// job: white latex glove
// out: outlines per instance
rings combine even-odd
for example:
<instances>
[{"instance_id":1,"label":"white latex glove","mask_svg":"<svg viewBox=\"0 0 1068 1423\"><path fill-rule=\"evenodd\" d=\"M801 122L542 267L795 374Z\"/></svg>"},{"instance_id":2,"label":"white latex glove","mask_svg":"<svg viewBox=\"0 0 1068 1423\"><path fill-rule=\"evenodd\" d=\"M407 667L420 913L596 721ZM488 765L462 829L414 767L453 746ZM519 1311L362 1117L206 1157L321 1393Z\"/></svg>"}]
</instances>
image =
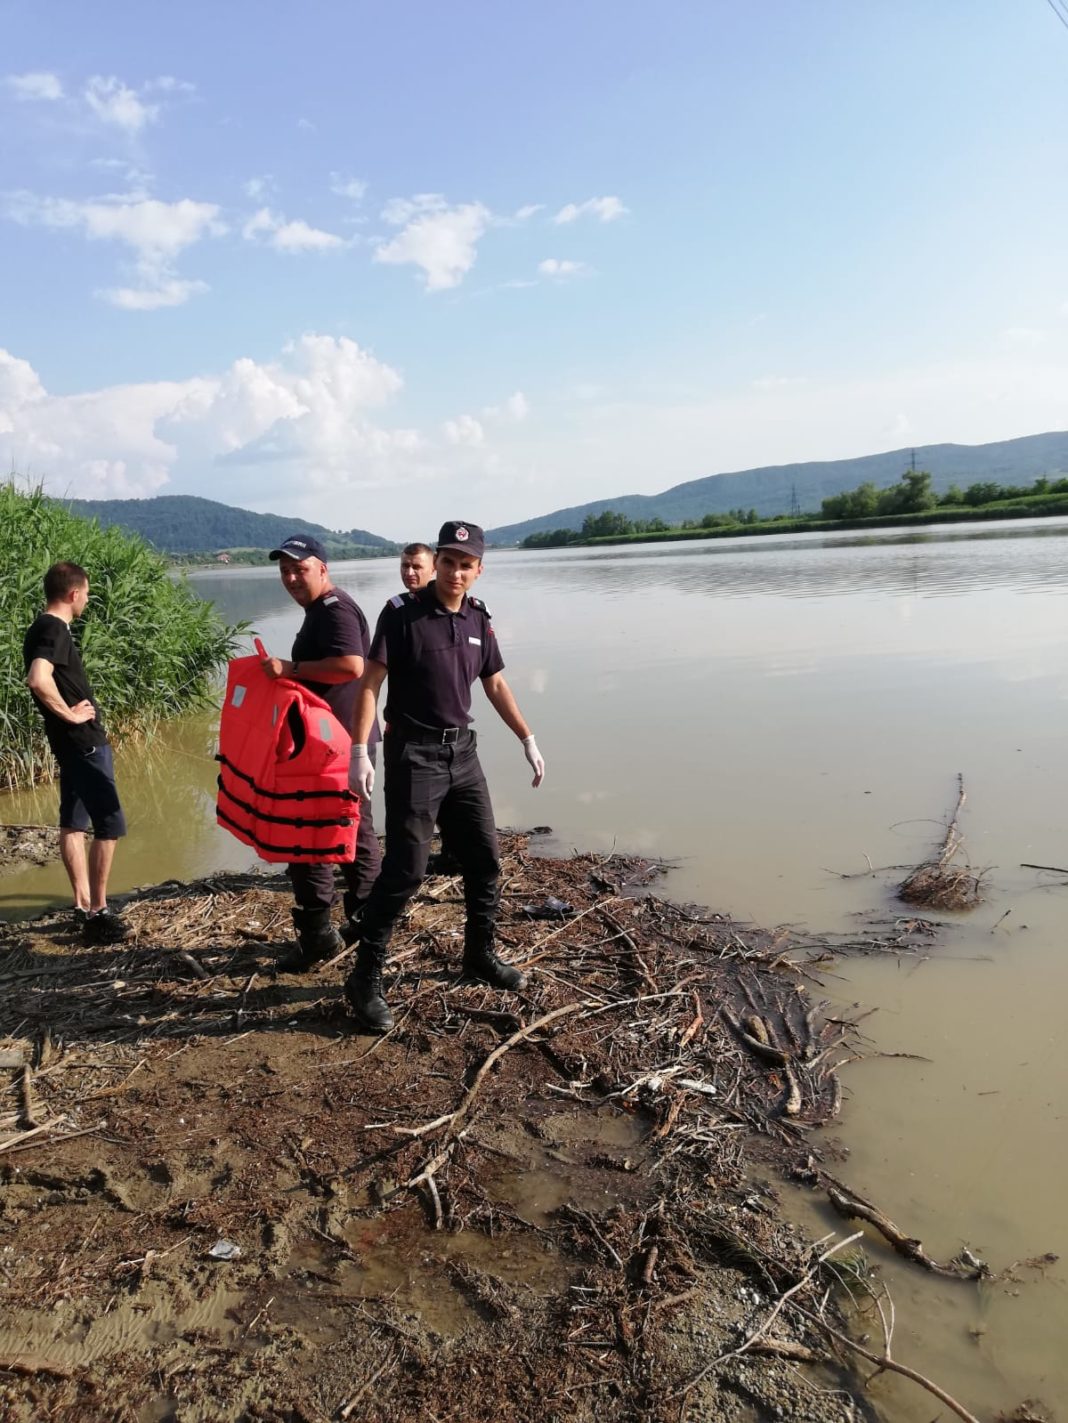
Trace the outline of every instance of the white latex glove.
<instances>
[{"instance_id":1,"label":"white latex glove","mask_svg":"<svg viewBox=\"0 0 1068 1423\"><path fill-rule=\"evenodd\" d=\"M351 755L348 779L349 788L357 793L366 801L370 802L374 785L375 769L369 757L367 745L358 745L354 744L351 749Z\"/></svg>"},{"instance_id":2,"label":"white latex glove","mask_svg":"<svg viewBox=\"0 0 1068 1423\"><path fill-rule=\"evenodd\" d=\"M541 784L545 773L545 763L536 743L535 737L531 735L523 739L523 747L526 758L534 773L534 778L531 785L536 788Z\"/></svg>"}]
</instances>

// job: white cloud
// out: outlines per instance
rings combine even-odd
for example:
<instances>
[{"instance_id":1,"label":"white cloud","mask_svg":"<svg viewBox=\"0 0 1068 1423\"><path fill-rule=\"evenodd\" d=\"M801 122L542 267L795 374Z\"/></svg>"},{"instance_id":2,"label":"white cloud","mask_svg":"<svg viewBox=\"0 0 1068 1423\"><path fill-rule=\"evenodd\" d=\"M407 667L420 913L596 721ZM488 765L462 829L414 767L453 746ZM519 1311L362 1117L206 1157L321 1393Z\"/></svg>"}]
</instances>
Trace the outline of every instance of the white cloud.
<instances>
[{"instance_id":1,"label":"white cloud","mask_svg":"<svg viewBox=\"0 0 1068 1423\"><path fill-rule=\"evenodd\" d=\"M538 271L541 275L557 279L564 279L586 273L590 270L586 263L568 259L547 258L538 264Z\"/></svg>"},{"instance_id":2,"label":"white cloud","mask_svg":"<svg viewBox=\"0 0 1068 1423\"><path fill-rule=\"evenodd\" d=\"M15 195L9 202L9 215L25 225L38 225L54 228L82 228L90 239L115 240L132 247L140 257L156 259L171 258L208 235L220 235L227 230L220 219L218 205L186 199L171 203L140 196L103 198L78 202L65 199L38 196L23 192Z\"/></svg>"},{"instance_id":3,"label":"white cloud","mask_svg":"<svg viewBox=\"0 0 1068 1423\"><path fill-rule=\"evenodd\" d=\"M126 185L126 191L123 196L126 201L132 201L149 195L149 191L155 176L149 171L121 158L98 157L91 160L89 166L100 171L117 175L120 181Z\"/></svg>"},{"instance_id":4,"label":"white cloud","mask_svg":"<svg viewBox=\"0 0 1068 1423\"><path fill-rule=\"evenodd\" d=\"M479 421L470 415L465 414L443 423L443 432L449 444L476 447L482 445L484 441L484 430Z\"/></svg>"},{"instance_id":5,"label":"white cloud","mask_svg":"<svg viewBox=\"0 0 1068 1423\"><path fill-rule=\"evenodd\" d=\"M246 196L254 200L258 200L277 190L277 185L272 174L264 174L248 179L243 185L243 190Z\"/></svg>"},{"instance_id":6,"label":"white cloud","mask_svg":"<svg viewBox=\"0 0 1068 1423\"><path fill-rule=\"evenodd\" d=\"M190 82L182 80L170 75L163 75L147 82L144 86L145 92L160 92L164 93L190 95L196 92L196 85Z\"/></svg>"},{"instance_id":7,"label":"white cloud","mask_svg":"<svg viewBox=\"0 0 1068 1423\"><path fill-rule=\"evenodd\" d=\"M154 281L148 280L142 287L125 287L102 289L96 294L119 308L134 311L148 311L182 305L192 296L202 294L209 289L205 282L198 280L188 280L157 273Z\"/></svg>"},{"instance_id":8,"label":"white cloud","mask_svg":"<svg viewBox=\"0 0 1068 1423\"><path fill-rule=\"evenodd\" d=\"M0 347L0 434L12 433L14 426L12 412L18 409L30 406L45 398L45 390L38 376L29 363L12 355Z\"/></svg>"},{"instance_id":9,"label":"white cloud","mask_svg":"<svg viewBox=\"0 0 1068 1423\"><path fill-rule=\"evenodd\" d=\"M185 485L218 498L239 493L245 505L286 499L292 508L307 487L339 489L401 477L420 456L425 442L410 428L385 428L371 421L370 413L390 400L403 385L399 373L350 340L309 333L286 347L277 361L261 363L242 357L221 375L113 387L66 396L50 396L29 364L0 349L0 461L44 482L53 491L70 490L86 497L146 497L183 472ZM329 517L332 526L346 521Z\"/></svg>"},{"instance_id":10,"label":"white cloud","mask_svg":"<svg viewBox=\"0 0 1068 1423\"><path fill-rule=\"evenodd\" d=\"M617 220L629 211L615 195L588 199L581 204L569 203L559 210L553 219L555 224L568 224L584 216L593 216L605 223Z\"/></svg>"},{"instance_id":11,"label":"white cloud","mask_svg":"<svg viewBox=\"0 0 1068 1423\"><path fill-rule=\"evenodd\" d=\"M363 180L345 177L342 173L330 172L330 192L355 202L361 201L367 190L368 184Z\"/></svg>"},{"instance_id":12,"label":"white cloud","mask_svg":"<svg viewBox=\"0 0 1068 1423\"><path fill-rule=\"evenodd\" d=\"M379 243L374 252L374 261L391 264L411 264L421 268L427 291L445 290L457 286L474 264L477 254L477 244L492 220L492 215L485 206L477 202L448 207L440 195L425 194L409 199L392 199L383 210L383 220L403 228L391 241Z\"/></svg>"},{"instance_id":13,"label":"white cloud","mask_svg":"<svg viewBox=\"0 0 1068 1423\"><path fill-rule=\"evenodd\" d=\"M62 99L64 95L62 83L58 76L50 72L38 71L23 74L7 76L3 82L16 99L23 101L56 101Z\"/></svg>"},{"instance_id":14,"label":"white cloud","mask_svg":"<svg viewBox=\"0 0 1068 1423\"><path fill-rule=\"evenodd\" d=\"M442 194L418 194L410 198L395 198L388 201L383 208L381 214L384 221L394 226L403 226L419 215L444 211L449 206Z\"/></svg>"},{"instance_id":15,"label":"white cloud","mask_svg":"<svg viewBox=\"0 0 1068 1423\"><path fill-rule=\"evenodd\" d=\"M271 239L273 246L282 251L292 252L312 250L325 250L344 246L344 240L335 234L311 226L302 220L298 219L282 223Z\"/></svg>"},{"instance_id":16,"label":"white cloud","mask_svg":"<svg viewBox=\"0 0 1068 1423\"><path fill-rule=\"evenodd\" d=\"M289 220L265 207L258 210L243 226L242 235L247 240L254 241L262 237L276 250L292 253L307 251L336 249L345 245L344 239L337 235L311 226L302 219Z\"/></svg>"},{"instance_id":17,"label":"white cloud","mask_svg":"<svg viewBox=\"0 0 1068 1423\"><path fill-rule=\"evenodd\" d=\"M516 391L501 404L484 407L481 413L484 419L491 421L509 421L519 423L526 419L530 410L529 402L522 391Z\"/></svg>"},{"instance_id":18,"label":"white cloud","mask_svg":"<svg viewBox=\"0 0 1068 1423\"><path fill-rule=\"evenodd\" d=\"M21 192L8 201L8 215L24 225L37 225L55 229L81 229L90 240L114 240L133 250L138 285L104 290L102 297L129 310L149 310L179 304L206 288L202 282L179 280L170 265L183 250L208 236L221 236L227 229L219 217L218 205L186 199L171 203L136 195L109 197L79 202Z\"/></svg>"},{"instance_id":19,"label":"white cloud","mask_svg":"<svg viewBox=\"0 0 1068 1423\"><path fill-rule=\"evenodd\" d=\"M544 204L527 204L519 208L514 215L514 219L519 222L525 221L544 209Z\"/></svg>"},{"instance_id":20,"label":"white cloud","mask_svg":"<svg viewBox=\"0 0 1068 1423\"><path fill-rule=\"evenodd\" d=\"M84 97L90 108L101 122L117 127L130 134L136 134L159 117L159 105L147 103L115 76L104 77L98 75L90 78L84 90Z\"/></svg>"}]
</instances>

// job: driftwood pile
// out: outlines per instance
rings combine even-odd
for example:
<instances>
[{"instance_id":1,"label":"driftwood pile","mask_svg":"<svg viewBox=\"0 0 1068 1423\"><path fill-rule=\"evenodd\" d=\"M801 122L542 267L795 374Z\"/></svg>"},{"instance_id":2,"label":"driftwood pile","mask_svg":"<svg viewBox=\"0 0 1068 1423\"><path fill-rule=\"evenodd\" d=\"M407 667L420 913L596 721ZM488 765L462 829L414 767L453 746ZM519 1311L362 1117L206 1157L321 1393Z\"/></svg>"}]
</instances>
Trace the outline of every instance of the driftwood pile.
<instances>
[{"instance_id":1,"label":"driftwood pile","mask_svg":"<svg viewBox=\"0 0 1068 1423\"><path fill-rule=\"evenodd\" d=\"M899 886L898 895L906 903L934 910L966 910L975 907L982 898L982 876L973 872L970 866L954 863L964 846L959 827L960 814L967 799L962 776L958 773L958 797L937 856L916 866Z\"/></svg>"}]
</instances>

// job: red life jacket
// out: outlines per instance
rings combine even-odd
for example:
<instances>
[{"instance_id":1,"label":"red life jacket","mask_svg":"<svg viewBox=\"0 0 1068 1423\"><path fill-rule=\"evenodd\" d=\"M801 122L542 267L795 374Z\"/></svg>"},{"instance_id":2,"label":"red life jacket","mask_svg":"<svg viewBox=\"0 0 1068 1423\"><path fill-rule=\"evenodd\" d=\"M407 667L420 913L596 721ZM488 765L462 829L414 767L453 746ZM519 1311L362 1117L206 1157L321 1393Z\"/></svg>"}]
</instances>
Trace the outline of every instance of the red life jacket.
<instances>
[{"instance_id":1,"label":"red life jacket","mask_svg":"<svg viewBox=\"0 0 1068 1423\"><path fill-rule=\"evenodd\" d=\"M347 786L352 739L326 702L295 681L267 677L259 656L250 656L230 661L219 732L217 822L269 862L320 864L353 861L359 814L359 797Z\"/></svg>"}]
</instances>

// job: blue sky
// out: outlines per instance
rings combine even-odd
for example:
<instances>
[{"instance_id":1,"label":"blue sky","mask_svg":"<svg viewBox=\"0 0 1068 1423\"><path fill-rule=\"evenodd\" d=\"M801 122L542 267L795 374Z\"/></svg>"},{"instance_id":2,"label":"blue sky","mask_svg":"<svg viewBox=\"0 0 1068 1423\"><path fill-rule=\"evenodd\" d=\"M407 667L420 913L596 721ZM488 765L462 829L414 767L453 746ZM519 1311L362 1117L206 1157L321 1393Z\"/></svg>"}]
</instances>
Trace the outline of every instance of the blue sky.
<instances>
[{"instance_id":1,"label":"blue sky","mask_svg":"<svg viewBox=\"0 0 1068 1423\"><path fill-rule=\"evenodd\" d=\"M0 459L29 477L91 498L190 493L398 537L423 536L456 513L491 526L582 501L768 463L840 457L944 440L973 443L1068 427L1068 139L1068 32L1046 0L837 0L636 4L342 3L52 3L0 0L0 291Z\"/></svg>"}]
</instances>

